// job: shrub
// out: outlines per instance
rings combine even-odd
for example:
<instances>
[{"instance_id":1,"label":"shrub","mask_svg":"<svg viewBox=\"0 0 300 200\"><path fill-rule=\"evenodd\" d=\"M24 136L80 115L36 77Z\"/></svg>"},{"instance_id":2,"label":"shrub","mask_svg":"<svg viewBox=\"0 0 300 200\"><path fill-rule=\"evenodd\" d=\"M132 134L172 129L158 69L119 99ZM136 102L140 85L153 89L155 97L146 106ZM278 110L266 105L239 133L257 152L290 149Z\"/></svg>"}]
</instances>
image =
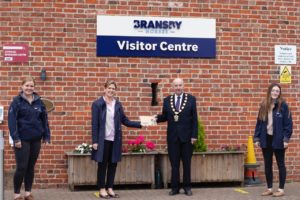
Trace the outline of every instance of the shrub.
<instances>
[{"instance_id":1,"label":"shrub","mask_svg":"<svg viewBox=\"0 0 300 200\"><path fill-rule=\"evenodd\" d=\"M193 150L195 151L193 152L203 152L207 151L207 145L205 143L205 135L204 126L203 124L199 119L198 124L198 136L197 140L194 144Z\"/></svg>"}]
</instances>

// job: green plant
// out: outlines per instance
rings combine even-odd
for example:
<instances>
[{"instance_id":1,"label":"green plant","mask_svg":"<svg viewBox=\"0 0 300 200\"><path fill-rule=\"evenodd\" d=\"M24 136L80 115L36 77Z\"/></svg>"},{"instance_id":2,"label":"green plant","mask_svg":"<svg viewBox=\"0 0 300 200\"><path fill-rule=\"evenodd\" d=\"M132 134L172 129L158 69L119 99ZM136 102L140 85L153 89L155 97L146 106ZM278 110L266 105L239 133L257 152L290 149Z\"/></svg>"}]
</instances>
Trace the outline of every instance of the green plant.
<instances>
[{"instance_id":1,"label":"green plant","mask_svg":"<svg viewBox=\"0 0 300 200\"><path fill-rule=\"evenodd\" d=\"M197 140L194 144L193 151L196 152L203 152L207 151L207 145L205 143L205 135L204 126L203 124L199 119L198 124L198 136Z\"/></svg>"}]
</instances>

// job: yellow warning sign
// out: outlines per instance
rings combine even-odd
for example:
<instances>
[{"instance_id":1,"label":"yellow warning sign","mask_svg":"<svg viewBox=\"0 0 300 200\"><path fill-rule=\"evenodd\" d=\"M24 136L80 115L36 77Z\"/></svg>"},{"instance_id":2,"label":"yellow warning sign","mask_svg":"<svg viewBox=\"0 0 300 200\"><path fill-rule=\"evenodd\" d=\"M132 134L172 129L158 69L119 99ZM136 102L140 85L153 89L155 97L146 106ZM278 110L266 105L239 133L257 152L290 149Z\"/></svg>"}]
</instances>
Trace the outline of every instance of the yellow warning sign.
<instances>
[{"instance_id":1,"label":"yellow warning sign","mask_svg":"<svg viewBox=\"0 0 300 200\"><path fill-rule=\"evenodd\" d=\"M291 83L291 66L280 66L280 83Z\"/></svg>"}]
</instances>

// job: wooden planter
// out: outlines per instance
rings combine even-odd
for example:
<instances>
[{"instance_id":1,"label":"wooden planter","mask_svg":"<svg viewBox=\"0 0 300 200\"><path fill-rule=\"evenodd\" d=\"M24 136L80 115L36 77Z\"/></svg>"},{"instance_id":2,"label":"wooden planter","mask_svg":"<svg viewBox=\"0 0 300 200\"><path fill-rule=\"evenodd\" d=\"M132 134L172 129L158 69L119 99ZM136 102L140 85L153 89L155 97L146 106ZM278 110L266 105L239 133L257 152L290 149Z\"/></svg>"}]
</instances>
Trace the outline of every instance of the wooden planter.
<instances>
[{"instance_id":1,"label":"wooden planter","mask_svg":"<svg viewBox=\"0 0 300 200\"><path fill-rule=\"evenodd\" d=\"M68 158L68 184L70 189L73 190L75 186L90 185L95 185L97 182L97 163L91 160L91 154L80 154L71 152L67 152L66 154Z\"/></svg>"},{"instance_id":2,"label":"wooden planter","mask_svg":"<svg viewBox=\"0 0 300 200\"><path fill-rule=\"evenodd\" d=\"M122 154L122 161L118 163L114 184L151 184L151 187L154 188L155 180L154 174L155 166L155 158L156 152L149 153L126 153ZM81 154L70 152L65 153L68 157L68 184L70 189L73 190L75 186L92 185L96 185L97 181L97 162L91 160L91 154Z\"/></svg>"},{"instance_id":3,"label":"wooden planter","mask_svg":"<svg viewBox=\"0 0 300 200\"><path fill-rule=\"evenodd\" d=\"M244 152L237 151L239 152L194 152L192 157L191 170L191 183L216 182L240 182L242 186L244 182ZM159 165L163 179L165 189L171 181L171 169L169 159L167 153L159 153ZM182 167L181 165L180 170L181 182L182 180Z\"/></svg>"}]
</instances>

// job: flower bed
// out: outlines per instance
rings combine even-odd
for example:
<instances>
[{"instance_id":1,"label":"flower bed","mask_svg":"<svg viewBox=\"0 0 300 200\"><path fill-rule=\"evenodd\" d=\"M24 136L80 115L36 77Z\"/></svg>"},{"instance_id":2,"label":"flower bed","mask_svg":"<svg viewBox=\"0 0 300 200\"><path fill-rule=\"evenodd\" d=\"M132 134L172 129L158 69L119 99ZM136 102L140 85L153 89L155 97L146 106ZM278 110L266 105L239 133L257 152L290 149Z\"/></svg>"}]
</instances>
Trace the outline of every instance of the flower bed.
<instances>
[{"instance_id":1,"label":"flower bed","mask_svg":"<svg viewBox=\"0 0 300 200\"><path fill-rule=\"evenodd\" d=\"M153 142L149 141L145 141L145 140L144 136L139 136L134 140L129 140L126 147L123 148L123 152L125 153L129 152L136 153L144 153L153 151L155 147L155 144Z\"/></svg>"},{"instance_id":2,"label":"flower bed","mask_svg":"<svg viewBox=\"0 0 300 200\"><path fill-rule=\"evenodd\" d=\"M73 152L76 153L82 154L91 153L92 149L92 145L90 145L86 143L83 143L81 144L76 147L75 148Z\"/></svg>"}]
</instances>

